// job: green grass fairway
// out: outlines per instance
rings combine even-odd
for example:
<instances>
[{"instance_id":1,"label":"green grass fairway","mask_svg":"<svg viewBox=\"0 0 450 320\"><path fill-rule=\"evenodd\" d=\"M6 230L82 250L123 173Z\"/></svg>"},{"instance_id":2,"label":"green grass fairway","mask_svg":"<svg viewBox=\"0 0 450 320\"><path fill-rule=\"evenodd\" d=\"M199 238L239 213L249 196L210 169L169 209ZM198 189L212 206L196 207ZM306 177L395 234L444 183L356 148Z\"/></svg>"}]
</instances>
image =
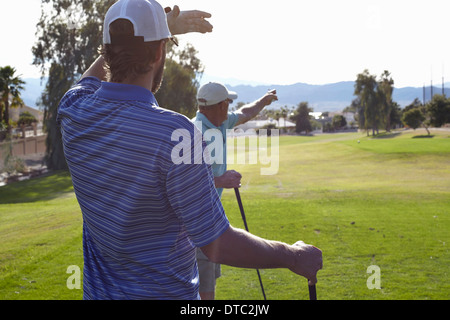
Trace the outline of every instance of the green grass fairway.
<instances>
[{"instance_id":1,"label":"green grass fairway","mask_svg":"<svg viewBox=\"0 0 450 320\"><path fill-rule=\"evenodd\" d=\"M234 165L235 169L243 174L242 198L250 231L259 236L291 243L301 240L315 245L322 249L324 257L324 268L318 275L317 293L319 299L448 299L450 288L449 274L450 268L449 240L450 216L450 132L433 132L433 139L419 139L414 137L425 133L417 131L373 139L362 134L340 134L311 137L281 137L280 142L280 168L278 174L273 176L263 176L259 174L260 167L255 165ZM255 270L244 270L223 266L217 289L217 299L263 298ZM261 274L268 299L308 299L306 280L284 270L262 270ZM223 197L223 202L233 226L243 226L234 193L228 190ZM368 290L367 285L367 268L372 265L379 265L381 273L381 290Z\"/></svg>"},{"instance_id":2,"label":"green grass fairway","mask_svg":"<svg viewBox=\"0 0 450 320\"><path fill-rule=\"evenodd\" d=\"M1 239L0 256L0 299L79 299L83 296L81 290L68 290L66 284L67 278L71 275L66 273L67 269L70 265L83 266L82 243L82 220L80 210L73 191L70 175L65 172L58 172L51 175L0 187L0 235Z\"/></svg>"},{"instance_id":3,"label":"green grass fairway","mask_svg":"<svg viewBox=\"0 0 450 320\"><path fill-rule=\"evenodd\" d=\"M381 135L375 139L362 133L328 134L311 137L289 136L280 137L280 167L277 175L265 176L260 175L261 165L253 164L228 166L243 174L241 195L250 231L261 237L291 243L302 240L323 249L324 269L319 272L317 290L318 299L356 300L431 299L447 300L450 293L449 273L450 269L450 132L434 130L431 138L422 137L426 131L417 130ZM48 176L0 187L0 299L82 299L82 290L69 290L66 285L68 277L67 268L72 265L82 266L81 214L67 173L59 172ZM219 300L263 299L256 271L222 266L222 277L218 280L216 296ZM307 280L285 269L260 270L268 300L308 300ZM232 226L244 228L233 190L225 190L222 200ZM368 266L379 266L382 289L368 289L367 281L372 274L367 273Z\"/></svg>"}]
</instances>

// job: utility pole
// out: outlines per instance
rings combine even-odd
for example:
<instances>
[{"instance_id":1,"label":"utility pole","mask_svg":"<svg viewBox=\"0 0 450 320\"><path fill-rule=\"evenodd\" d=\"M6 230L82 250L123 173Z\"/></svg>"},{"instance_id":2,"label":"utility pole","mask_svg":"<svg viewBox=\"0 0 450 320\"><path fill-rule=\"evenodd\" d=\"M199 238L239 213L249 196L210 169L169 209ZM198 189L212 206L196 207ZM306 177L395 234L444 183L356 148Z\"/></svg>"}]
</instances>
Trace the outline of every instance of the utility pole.
<instances>
[{"instance_id":1,"label":"utility pole","mask_svg":"<svg viewBox=\"0 0 450 320\"><path fill-rule=\"evenodd\" d=\"M431 101L433 97L433 82L431 79Z\"/></svg>"},{"instance_id":2,"label":"utility pole","mask_svg":"<svg viewBox=\"0 0 450 320\"><path fill-rule=\"evenodd\" d=\"M433 79L432 81L433 77L433 71L431 66L431 84L430 88L431 94L430 100L432 100L433 96Z\"/></svg>"},{"instance_id":3,"label":"utility pole","mask_svg":"<svg viewBox=\"0 0 450 320\"><path fill-rule=\"evenodd\" d=\"M424 82L423 89L423 105L425 105L425 98L426 100L425 95L426 89L425 88L425 84Z\"/></svg>"}]
</instances>

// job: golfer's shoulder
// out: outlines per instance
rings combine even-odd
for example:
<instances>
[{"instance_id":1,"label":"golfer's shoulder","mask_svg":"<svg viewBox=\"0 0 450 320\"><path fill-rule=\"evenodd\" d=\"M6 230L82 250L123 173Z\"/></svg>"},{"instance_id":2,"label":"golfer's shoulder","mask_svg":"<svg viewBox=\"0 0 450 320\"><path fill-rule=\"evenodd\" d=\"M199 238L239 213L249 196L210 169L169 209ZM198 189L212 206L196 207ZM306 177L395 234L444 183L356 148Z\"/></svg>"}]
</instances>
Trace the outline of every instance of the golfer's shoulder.
<instances>
[{"instance_id":1,"label":"golfer's shoulder","mask_svg":"<svg viewBox=\"0 0 450 320\"><path fill-rule=\"evenodd\" d=\"M87 77L80 80L67 91L61 100L61 105L64 102L73 102L73 100L86 95L91 94L98 90L101 86L101 82L99 79L92 77Z\"/></svg>"},{"instance_id":2,"label":"golfer's shoulder","mask_svg":"<svg viewBox=\"0 0 450 320\"><path fill-rule=\"evenodd\" d=\"M87 93L92 93L96 91L100 88L101 84L101 82L98 78L94 77L86 77L81 79L67 92L70 93L74 94Z\"/></svg>"},{"instance_id":3,"label":"golfer's shoulder","mask_svg":"<svg viewBox=\"0 0 450 320\"><path fill-rule=\"evenodd\" d=\"M232 112L228 112L228 117L226 121L225 120L224 125L227 129L231 129L235 127L239 120L241 113L230 111Z\"/></svg>"},{"instance_id":4,"label":"golfer's shoulder","mask_svg":"<svg viewBox=\"0 0 450 320\"><path fill-rule=\"evenodd\" d=\"M171 127L176 130L177 129L185 129L189 131L193 131L195 126L193 122L187 117L184 115L174 111L162 108L160 108L161 111L162 121L164 121L166 126Z\"/></svg>"}]
</instances>

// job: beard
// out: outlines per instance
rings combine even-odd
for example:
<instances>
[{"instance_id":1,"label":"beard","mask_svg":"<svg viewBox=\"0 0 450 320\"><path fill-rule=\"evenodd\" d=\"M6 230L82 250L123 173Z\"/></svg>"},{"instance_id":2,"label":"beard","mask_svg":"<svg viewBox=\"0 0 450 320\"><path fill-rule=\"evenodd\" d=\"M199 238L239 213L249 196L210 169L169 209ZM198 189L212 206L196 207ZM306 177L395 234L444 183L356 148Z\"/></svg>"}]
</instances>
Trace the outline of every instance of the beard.
<instances>
[{"instance_id":1,"label":"beard","mask_svg":"<svg viewBox=\"0 0 450 320\"><path fill-rule=\"evenodd\" d=\"M153 79L152 90L151 90L153 94L156 94L159 90L161 87L163 80L164 69L166 56L166 46L163 46L163 56L161 62L161 64L155 74Z\"/></svg>"},{"instance_id":2,"label":"beard","mask_svg":"<svg viewBox=\"0 0 450 320\"><path fill-rule=\"evenodd\" d=\"M162 84L163 80L164 66L164 62L162 62L154 76L152 86L152 90L151 90L153 94L156 94L159 90Z\"/></svg>"}]
</instances>

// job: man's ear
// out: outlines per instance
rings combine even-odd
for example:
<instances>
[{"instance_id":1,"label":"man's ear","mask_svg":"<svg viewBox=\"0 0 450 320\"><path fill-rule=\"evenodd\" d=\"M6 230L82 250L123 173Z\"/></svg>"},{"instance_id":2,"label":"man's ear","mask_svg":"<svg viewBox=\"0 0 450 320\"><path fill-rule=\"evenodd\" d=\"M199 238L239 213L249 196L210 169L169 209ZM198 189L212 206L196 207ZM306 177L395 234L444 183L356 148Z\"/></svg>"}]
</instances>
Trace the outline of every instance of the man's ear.
<instances>
[{"instance_id":1,"label":"man's ear","mask_svg":"<svg viewBox=\"0 0 450 320\"><path fill-rule=\"evenodd\" d=\"M222 108L226 108L227 106L227 102L225 101L223 101L219 103L221 109Z\"/></svg>"},{"instance_id":2,"label":"man's ear","mask_svg":"<svg viewBox=\"0 0 450 320\"><path fill-rule=\"evenodd\" d=\"M163 39L159 44L156 53L155 58L155 62L160 62L160 61L164 56L165 58L166 43L165 39L164 41Z\"/></svg>"}]
</instances>

